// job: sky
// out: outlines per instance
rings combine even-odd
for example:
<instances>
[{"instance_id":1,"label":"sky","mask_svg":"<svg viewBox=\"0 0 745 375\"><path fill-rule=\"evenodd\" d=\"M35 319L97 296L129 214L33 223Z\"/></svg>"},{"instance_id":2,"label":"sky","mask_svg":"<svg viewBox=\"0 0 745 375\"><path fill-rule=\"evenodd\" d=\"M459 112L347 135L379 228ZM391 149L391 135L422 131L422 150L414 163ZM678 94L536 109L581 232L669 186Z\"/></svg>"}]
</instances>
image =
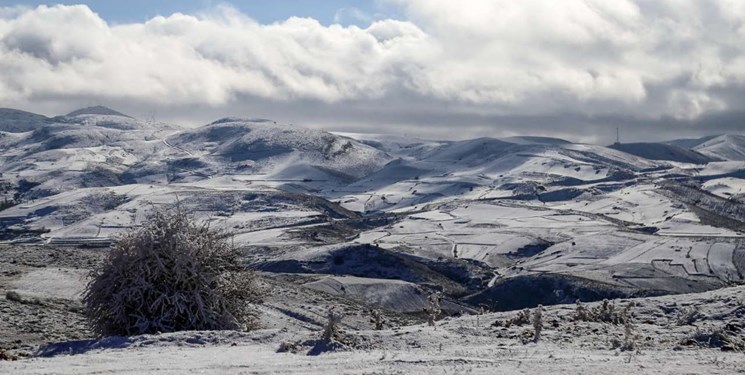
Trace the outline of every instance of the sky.
<instances>
[{"instance_id":1,"label":"sky","mask_svg":"<svg viewBox=\"0 0 745 375\"><path fill-rule=\"evenodd\" d=\"M283 21L290 17L307 17L315 19L326 26L336 23L348 25L368 26L373 19L397 17L396 8L383 3L369 0L324 0L320 1L298 0L257 0L226 2L207 0L139 0L118 1L106 0L89 1L82 3L78 1L59 1L53 2L0 0L0 6L9 7L18 6L33 7L58 4L71 5L84 4L97 13L100 17L113 24L144 22L156 16L167 16L175 13L194 14L222 5L229 5L257 21L264 24Z\"/></svg>"},{"instance_id":2,"label":"sky","mask_svg":"<svg viewBox=\"0 0 745 375\"><path fill-rule=\"evenodd\" d=\"M89 105L104 105L137 117L196 126L227 116L274 119L279 122L338 131L385 133L442 139L527 135L560 137L574 141L605 144L614 141L618 127L623 141L646 141L745 132L745 0L380 0L168 1L156 0L56 2L0 0L0 105L54 116Z\"/></svg>"}]
</instances>

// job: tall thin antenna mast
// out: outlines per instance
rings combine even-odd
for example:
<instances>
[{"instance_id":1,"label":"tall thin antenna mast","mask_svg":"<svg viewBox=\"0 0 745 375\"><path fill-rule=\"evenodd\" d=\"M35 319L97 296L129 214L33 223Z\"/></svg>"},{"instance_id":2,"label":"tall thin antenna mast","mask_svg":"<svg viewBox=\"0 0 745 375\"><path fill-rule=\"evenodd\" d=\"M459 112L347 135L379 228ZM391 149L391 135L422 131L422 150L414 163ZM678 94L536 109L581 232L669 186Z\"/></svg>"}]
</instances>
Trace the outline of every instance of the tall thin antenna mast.
<instances>
[{"instance_id":1,"label":"tall thin antenna mast","mask_svg":"<svg viewBox=\"0 0 745 375\"><path fill-rule=\"evenodd\" d=\"M617 139L616 144L620 144L620 127L617 127Z\"/></svg>"}]
</instances>

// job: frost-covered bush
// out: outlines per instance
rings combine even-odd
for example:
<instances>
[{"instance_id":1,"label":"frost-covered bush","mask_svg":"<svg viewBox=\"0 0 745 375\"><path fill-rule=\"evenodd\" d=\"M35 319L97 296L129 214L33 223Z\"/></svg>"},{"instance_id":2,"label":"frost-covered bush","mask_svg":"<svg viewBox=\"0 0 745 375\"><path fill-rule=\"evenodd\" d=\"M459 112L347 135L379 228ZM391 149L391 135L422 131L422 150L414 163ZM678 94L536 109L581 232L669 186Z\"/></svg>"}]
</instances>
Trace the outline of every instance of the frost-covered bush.
<instances>
[{"instance_id":1,"label":"frost-covered bush","mask_svg":"<svg viewBox=\"0 0 745 375\"><path fill-rule=\"evenodd\" d=\"M636 349L636 336L634 333L634 326L632 320L629 315L629 318L625 320L624 325L624 344L621 349L624 351L630 351Z\"/></svg>"},{"instance_id":2,"label":"frost-covered bush","mask_svg":"<svg viewBox=\"0 0 745 375\"><path fill-rule=\"evenodd\" d=\"M425 310L427 317L428 325L433 327L436 325L436 321L441 313L442 312L440 304L442 299L442 294L438 292L428 295L428 305Z\"/></svg>"},{"instance_id":3,"label":"frost-covered bush","mask_svg":"<svg viewBox=\"0 0 745 375\"><path fill-rule=\"evenodd\" d=\"M543 325L542 312L542 305L538 305L533 314L533 319L532 319L534 331L534 342L538 342L540 339Z\"/></svg>"},{"instance_id":4,"label":"frost-covered bush","mask_svg":"<svg viewBox=\"0 0 745 375\"><path fill-rule=\"evenodd\" d=\"M386 325L386 321L381 311L377 309L371 309L370 311L371 317L370 322L374 324L374 329L377 330L383 330L385 323Z\"/></svg>"},{"instance_id":5,"label":"frost-covered bush","mask_svg":"<svg viewBox=\"0 0 745 375\"><path fill-rule=\"evenodd\" d=\"M692 306L687 308L686 308L679 311L676 319L678 324L679 325L683 326L687 325L691 325L698 320L705 318L705 315L701 313L697 306Z\"/></svg>"},{"instance_id":6,"label":"frost-covered bush","mask_svg":"<svg viewBox=\"0 0 745 375\"><path fill-rule=\"evenodd\" d=\"M591 320L591 315L589 310L583 305L579 299L577 299L576 302L576 307L574 316L574 320L577 321L587 321Z\"/></svg>"},{"instance_id":7,"label":"frost-covered bush","mask_svg":"<svg viewBox=\"0 0 745 375\"><path fill-rule=\"evenodd\" d=\"M83 298L86 314L93 330L100 335L131 335L188 330L246 330L256 327L256 314L250 305L260 300L256 276L242 267L237 250L228 243L226 233L210 228L207 223L200 223L179 208L156 209L140 228L134 229L116 240L103 264L93 271Z\"/></svg>"},{"instance_id":8,"label":"frost-covered bush","mask_svg":"<svg viewBox=\"0 0 745 375\"><path fill-rule=\"evenodd\" d=\"M333 341L338 340L341 336L340 326L341 322L345 316L344 312L338 311L335 307L331 307L327 315L327 322L324 328L322 339L324 341Z\"/></svg>"},{"instance_id":9,"label":"frost-covered bush","mask_svg":"<svg viewBox=\"0 0 745 375\"><path fill-rule=\"evenodd\" d=\"M741 352L745 351L745 340L739 337L739 333L737 331L740 327L723 327L721 328L712 328L708 330L702 331L697 330L695 333L681 340L680 344L687 346L695 346L709 348L719 348L723 351L732 351Z\"/></svg>"},{"instance_id":10,"label":"frost-covered bush","mask_svg":"<svg viewBox=\"0 0 745 375\"><path fill-rule=\"evenodd\" d=\"M502 325L508 328L512 326L520 326L530 324L531 320L531 314L529 309L525 308L524 310L518 312L517 315L510 319L505 319L504 323L494 324L497 325Z\"/></svg>"},{"instance_id":11,"label":"frost-covered bush","mask_svg":"<svg viewBox=\"0 0 745 375\"><path fill-rule=\"evenodd\" d=\"M604 299L602 304L591 309L587 309L578 299L576 303L576 309L573 317L574 321L582 321L606 323L619 324L624 324L630 317L630 310L634 303L630 303L627 307L621 310L616 309L615 303Z\"/></svg>"}]
</instances>

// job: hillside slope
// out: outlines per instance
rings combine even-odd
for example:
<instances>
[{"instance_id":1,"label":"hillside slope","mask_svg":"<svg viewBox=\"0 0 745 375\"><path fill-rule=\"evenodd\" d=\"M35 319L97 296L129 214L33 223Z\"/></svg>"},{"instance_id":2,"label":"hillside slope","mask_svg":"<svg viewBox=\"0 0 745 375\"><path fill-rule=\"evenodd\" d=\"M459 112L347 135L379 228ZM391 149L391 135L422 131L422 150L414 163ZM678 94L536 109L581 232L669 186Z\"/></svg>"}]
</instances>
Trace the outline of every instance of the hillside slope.
<instances>
[{"instance_id":1,"label":"hillside slope","mask_svg":"<svg viewBox=\"0 0 745 375\"><path fill-rule=\"evenodd\" d=\"M648 159L653 160L663 160L679 162L683 163L704 164L714 161L721 160L718 158L704 155L698 152L678 146L661 143L623 143L621 144L614 144L608 147L621 151Z\"/></svg>"},{"instance_id":2,"label":"hillside slope","mask_svg":"<svg viewBox=\"0 0 745 375\"><path fill-rule=\"evenodd\" d=\"M712 157L718 158L722 160L741 161L745 161L745 136L739 135L723 135L707 140L707 141L696 146L694 150L702 154Z\"/></svg>"},{"instance_id":3,"label":"hillside slope","mask_svg":"<svg viewBox=\"0 0 745 375\"><path fill-rule=\"evenodd\" d=\"M20 133L33 130L45 125L49 119L45 116L19 110L6 108L0 108L0 132Z\"/></svg>"}]
</instances>

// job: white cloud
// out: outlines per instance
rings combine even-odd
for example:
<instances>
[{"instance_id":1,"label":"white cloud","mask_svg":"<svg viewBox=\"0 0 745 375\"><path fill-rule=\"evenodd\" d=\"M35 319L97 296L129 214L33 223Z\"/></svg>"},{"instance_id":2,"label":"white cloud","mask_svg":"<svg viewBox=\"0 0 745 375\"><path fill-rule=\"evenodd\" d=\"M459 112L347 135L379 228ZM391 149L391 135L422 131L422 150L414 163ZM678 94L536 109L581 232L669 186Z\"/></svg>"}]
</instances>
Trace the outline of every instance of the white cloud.
<instances>
[{"instance_id":1,"label":"white cloud","mask_svg":"<svg viewBox=\"0 0 745 375\"><path fill-rule=\"evenodd\" d=\"M15 69L16 74L0 74L4 86L18 89L0 93L3 99L65 94L115 96L177 105L206 102L215 105L225 104L240 93L275 99L310 98L329 101L382 95L400 70L417 63L416 55L407 51L417 51L426 38L422 32L412 25L401 26L399 21L378 21L367 29L334 25L326 28L313 19L291 18L279 24L262 25L230 9L223 8L219 13L199 18L180 14L154 18L142 24L109 26L86 6L43 6L0 22L0 65L5 73Z\"/></svg>"},{"instance_id":2,"label":"white cloud","mask_svg":"<svg viewBox=\"0 0 745 375\"><path fill-rule=\"evenodd\" d=\"M110 25L85 6L61 6L30 8L0 8L0 100L4 103L62 102L96 99L172 108L207 105L216 108L234 108L249 100L280 102L291 112L293 104L315 101L329 108L348 106L422 112L447 107L453 112L490 116L529 116L574 113L590 116L623 115L648 119L671 118L691 120L711 112L734 110L745 86L745 6L740 0L468 0L386 0L400 7L408 20L377 20L365 28L338 25L324 26L312 19L294 18L265 26L229 7L222 6L200 15L177 14L151 19L143 23ZM353 8L336 14L342 19L369 17Z\"/></svg>"}]
</instances>

